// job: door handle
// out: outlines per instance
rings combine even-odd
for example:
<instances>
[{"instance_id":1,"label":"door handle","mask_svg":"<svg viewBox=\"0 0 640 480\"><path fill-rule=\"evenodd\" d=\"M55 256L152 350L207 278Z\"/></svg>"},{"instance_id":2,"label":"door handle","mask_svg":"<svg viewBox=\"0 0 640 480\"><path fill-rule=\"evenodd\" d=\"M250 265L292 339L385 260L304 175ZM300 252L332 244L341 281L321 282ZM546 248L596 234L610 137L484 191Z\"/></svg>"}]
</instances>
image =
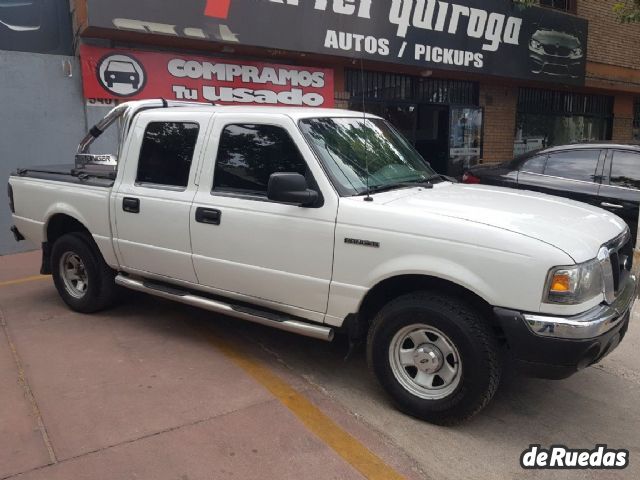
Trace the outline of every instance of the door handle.
<instances>
[{"instance_id":1,"label":"door handle","mask_svg":"<svg viewBox=\"0 0 640 480\"><path fill-rule=\"evenodd\" d=\"M136 214L140 212L140 200L137 198L126 197L122 199L124 200L122 205L123 211L130 213L136 213Z\"/></svg>"},{"instance_id":2,"label":"door handle","mask_svg":"<svg viewBox=\"0 0 640 480\"><path fill-rule=\"evenodd\" d=\"M201 223L213 225L220 225L221 221L221 216L222 212L220 210L200 207L199 206L196 210L195 218L196 222Z\"/></svg>"},{"instance_id":3,"label":"door handle","mask_svg":"<svg viewBox=\"0 0 640 480\"><path fill-rule=\"evenodd\" d=\"M618 209L622 209L625 207L622 205L609 203L607 202L603 202L602 201L601 206L605 208Z\"/></svg>"}]
</instances>

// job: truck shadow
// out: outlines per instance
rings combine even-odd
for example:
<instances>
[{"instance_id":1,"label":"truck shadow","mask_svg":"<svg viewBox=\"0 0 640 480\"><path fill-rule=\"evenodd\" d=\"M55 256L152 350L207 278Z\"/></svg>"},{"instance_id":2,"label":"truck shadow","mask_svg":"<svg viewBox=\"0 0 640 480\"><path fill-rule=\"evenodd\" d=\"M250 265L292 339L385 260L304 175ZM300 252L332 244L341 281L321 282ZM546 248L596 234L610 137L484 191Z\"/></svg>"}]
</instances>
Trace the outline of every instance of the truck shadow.
<instances>
[{"instance_id":1,"label":"truck shadow","mask_svg":"<svg viewBox=\"0 0 640 480\"><path fill-rule=\"evenodd\" d=\"M105 314L115 320L138 322L142 328L156 328L176 323L175 334L184 336L184 340L196 344L207 343L207 336L222 336L246 350L256 347L292 372L320 389L352 411L356 410L365 422L375 425L378 415L406 424L421 434L447 435L451 432L490 440L503 447L524 450L530 443L582 445L608 442L627 448L636 444L633 424L638 425L640 418L636 412L630 414L629 423L619 417L630 403L630 396L640 399L640 389L635 385L623 384L621 379L597 369L591 368L563 381L540 380L523 377L507 365L498 391L490 405L476 417L458 426L445 428L433 426L406 416L396 410L367 368L365 347L360 345L346 358L349 347L346 337L338 336L332 344L276 330L132 292L122 306ZM618 391L619 395L610 395L614 391Z\"/></svg>"}]
</instances>

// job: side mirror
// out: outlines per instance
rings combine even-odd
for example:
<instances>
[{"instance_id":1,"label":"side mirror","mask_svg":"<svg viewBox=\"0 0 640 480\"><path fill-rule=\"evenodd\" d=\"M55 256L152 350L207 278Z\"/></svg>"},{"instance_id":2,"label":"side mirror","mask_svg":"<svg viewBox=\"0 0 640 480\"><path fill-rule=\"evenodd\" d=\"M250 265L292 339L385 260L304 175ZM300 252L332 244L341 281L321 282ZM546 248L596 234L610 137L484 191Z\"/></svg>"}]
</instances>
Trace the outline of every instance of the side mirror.
<instances>
[{"instance_id":1,"label":"side mirror","mask_svg":"<svg viewBox=\"0 0 640 480\"><path fill-rule=\"evenodd\" d=\"M295 204L301 206L311 206L317 201L319 194L314 190L309 189L305 177L298 173L274 173L269 178L267 195L269 200L286 203Z\"/></svg>"}]
</instances>

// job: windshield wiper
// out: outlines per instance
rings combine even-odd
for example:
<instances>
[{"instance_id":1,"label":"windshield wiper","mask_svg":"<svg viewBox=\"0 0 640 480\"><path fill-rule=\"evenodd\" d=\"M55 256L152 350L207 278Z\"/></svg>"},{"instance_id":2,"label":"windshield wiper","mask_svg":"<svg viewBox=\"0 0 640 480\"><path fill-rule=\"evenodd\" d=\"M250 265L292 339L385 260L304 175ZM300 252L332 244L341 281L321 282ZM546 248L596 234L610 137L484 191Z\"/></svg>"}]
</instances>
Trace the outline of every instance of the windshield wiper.
<instances>
[{"instance_id":1,"label":"windshield wiper","mask_svg":"<svg viewBox=\"0 0 640 480\"><path fill-rule=\"evenodd\" d=\"M380 193L397 189L414 187L433 188L433 184L429 181L425 179L425 180L416 181L408 182L403 182L385 185L373 186L369 187L368 192L366 190L358 195L359 196L365 195L368 193Z\"/></svg>"},{"instance_id":2,"label":"windshield wiper","mask_svg":"<svg viewBox=\"0 0 640 480\"><path fill-rule=\"evenodd\" d=\"M436 179L440 179L443 181L454 183L458 183L458 182L455 178L445 175L435 173L437 174L432 175L426 179L424 181L431 182Z\"/></svg>"}]
</instances>

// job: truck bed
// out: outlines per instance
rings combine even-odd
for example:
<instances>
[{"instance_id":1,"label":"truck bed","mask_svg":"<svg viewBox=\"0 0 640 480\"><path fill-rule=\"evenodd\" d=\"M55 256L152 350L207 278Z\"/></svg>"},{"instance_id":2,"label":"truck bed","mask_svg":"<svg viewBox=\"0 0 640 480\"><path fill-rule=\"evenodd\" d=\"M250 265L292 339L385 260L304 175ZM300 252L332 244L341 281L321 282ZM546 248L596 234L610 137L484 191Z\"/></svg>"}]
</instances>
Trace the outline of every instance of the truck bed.
<instances>
[{"instance_id":1,"label":"truck bed","mask_svg":"<svg viewBox=\"0 0 640 480\"><path fill-rule=\"evenodd\" d=\"M106 172L83 170L77 169L74 164L60 164L58 165L34 166L33 167L21 168L14 172L13 175L18 177L43 179L83 185L87 185L110 188L114 183L116 172Z\"/></svg>"}]
</instances>

